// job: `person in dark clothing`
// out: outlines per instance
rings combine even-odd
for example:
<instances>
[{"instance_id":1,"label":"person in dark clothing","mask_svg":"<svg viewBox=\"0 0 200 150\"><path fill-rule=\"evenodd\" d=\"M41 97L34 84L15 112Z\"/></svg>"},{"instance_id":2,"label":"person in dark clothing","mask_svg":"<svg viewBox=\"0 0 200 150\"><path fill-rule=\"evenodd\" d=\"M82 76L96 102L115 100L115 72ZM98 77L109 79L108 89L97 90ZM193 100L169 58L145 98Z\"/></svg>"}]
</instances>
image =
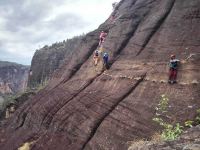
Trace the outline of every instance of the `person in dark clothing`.
<instances>
[{"instance_id":1,"label":"person in dark clothing","mask_svg":"<svg viewBox=\"0 0 200 150\"><path fill-rule=\"evenodd\" d=\"M108 59L109 57L108 53L104 53L103 56L103 64L106 69L108 69Z\"/></svg>"},{"instance_id":2,"label":"person in dark clothing","mask_svg":"<svg viewBox=\"0 0 200 150\"><path fill-rule=\"evenodd\" d=\"M176 83L177 74L178 68L178 62L181 60L176 59L176 56L175 55L171 55L169 65L169 78L168 83L173 84L171 83Z\"/></svg>"}]
</instances>

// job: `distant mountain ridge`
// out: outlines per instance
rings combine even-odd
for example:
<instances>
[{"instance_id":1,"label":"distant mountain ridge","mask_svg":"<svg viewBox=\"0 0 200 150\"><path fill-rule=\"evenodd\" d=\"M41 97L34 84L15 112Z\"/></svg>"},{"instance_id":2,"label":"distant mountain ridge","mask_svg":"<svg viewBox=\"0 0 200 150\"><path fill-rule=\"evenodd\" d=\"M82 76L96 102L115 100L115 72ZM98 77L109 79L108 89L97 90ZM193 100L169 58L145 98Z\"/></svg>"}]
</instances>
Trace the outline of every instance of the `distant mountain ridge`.
<instances>
[{"instance_id":1,"label":"distant mountain ridge","mask_svg":"<svg viewBox=\"0 0 200 150\"><path fill-rule=\"evenodd\" d=\"M24 65L16 63L16 62L2 61L0 59L0 67L14 66L20 67L18 66L25 67L30 67L25 65Z\"/></svg>"},{"instance_id":2,"label":"distant mountain ridge","mask_svg":"<svg viewBox=\"0 0 200 150\"><path fill-rule=\"evenodd\" d=\"M3 94L14 94L19 92L23 92L26 89L27 83L29 71L29 68L31 67L23 65L11 62L5 61L0 61L0 93Z\"/></svg>"}]
</instances>

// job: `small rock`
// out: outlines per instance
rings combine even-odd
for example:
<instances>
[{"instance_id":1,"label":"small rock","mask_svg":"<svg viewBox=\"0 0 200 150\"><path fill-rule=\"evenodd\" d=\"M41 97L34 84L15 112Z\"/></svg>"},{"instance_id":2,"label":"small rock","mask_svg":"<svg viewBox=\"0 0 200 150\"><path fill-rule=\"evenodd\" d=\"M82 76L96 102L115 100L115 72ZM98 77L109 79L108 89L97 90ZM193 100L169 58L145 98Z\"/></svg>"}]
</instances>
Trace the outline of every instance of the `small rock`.
<instances>
[{"instance_id":1,"label":"small rock","mask_svg":"<svg viewBox=\"0 0 200 150\"><path fill-rule=\"evenodd\" d=\"M193 108L193 106L188 106L188 108Z\"/></svg>"}]
</instances>

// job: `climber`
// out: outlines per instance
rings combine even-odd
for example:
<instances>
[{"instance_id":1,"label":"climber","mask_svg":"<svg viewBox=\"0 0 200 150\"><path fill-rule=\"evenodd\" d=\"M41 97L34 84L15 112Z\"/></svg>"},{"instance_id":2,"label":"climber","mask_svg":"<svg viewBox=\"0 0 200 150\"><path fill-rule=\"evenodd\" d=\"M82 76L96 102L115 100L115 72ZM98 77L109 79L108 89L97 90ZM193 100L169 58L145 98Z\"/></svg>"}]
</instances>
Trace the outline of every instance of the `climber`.
<instances>
[{"instance_id":1,"label":"climber","mask_svg":"<svg viewBox=\"0 0 200 150\"><path fill-rule=\"evenodd\" d=\"M103 55L103 65L107 70L108 68L108 57L109 57L108 53L105 52Z\"/></svg>"},{"instance_id":2,"label":"climber","mask_svg":"<svg viewBox=\"0 0 200 150\"><path fill-rule=\"evenodd\" d=\"M168 83L176 83L177 72L178 68L178 62L181 60L176 59L176 56L175 55L171 55L169 65L169 78Z\"/></svg>"},{"instance_id":3,"label":"climber","mask_svg":"<svg viewBox=\"0 0 200 150\"><path fill-rule=\"evenodd\" d=\"M99 38L100 38L99 45L100 47L103 42L104 42L107 35L107 33L103 31L101 31Z\"/></svg>"},{"instance_id":4,"label":"climber","mask_svg":"<svg viewBox=\"0 0 200 150\"><path fill-rule=\"evenodd\" d=\"M100 51L96 50L93 57L95 67L97 65L99 61L99 52Z\"/></svg>"}]
</instances>

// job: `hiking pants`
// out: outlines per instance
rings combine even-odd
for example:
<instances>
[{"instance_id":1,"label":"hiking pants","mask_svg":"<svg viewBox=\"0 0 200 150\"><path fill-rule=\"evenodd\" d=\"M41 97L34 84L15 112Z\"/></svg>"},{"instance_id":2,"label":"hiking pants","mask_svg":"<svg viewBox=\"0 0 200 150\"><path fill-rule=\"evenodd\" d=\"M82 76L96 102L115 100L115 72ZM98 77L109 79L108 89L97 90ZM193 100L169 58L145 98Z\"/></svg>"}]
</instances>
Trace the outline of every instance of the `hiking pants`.
<instances>
[{"instance_id":1,"label":"hiking pants","mask_svg":"<svg viewBox=\"0 0 200 150\"><path fill-rule=\"evenodd\" d=\"M109 64L108 63L108 58L103 58L104 64L105 65Z\"/></svg>"},{"instance_id":2,"label":"hiking pants","mask_svg":"<svg viewBox=\"0 0 200 150\"><path fill-rule=\"evenodd\" d=\"M103 64L106 69L108 69L108 58L103 58Z\"/></svg>"},{"instance_id":3,"label":"hiking pants","mask_svg":"<svg viewBox=\"0 0 200 150\"><path fill-rule=\"evenodd\" d=\"M169 80L172 81L176 81L177 75L177 69L171 68L170 67L169 74Z\"/></svg>"},{"instance_id":4,"label":"hiking pants","mask_svg":"<svg viewBox=\"0 0 200 150\"><path fill-rule=\"evenodd\" d=\"M96 56L92 59L94 59L94 64L97 65L99 61L99 57L97 56Z\"/></svg>"},{"instance_id":5,"label":"hiking pants","mask_svg":"<svg viewBox=\"0 0 200 150\"><path fill-rule=\"evenodd\" d=\"M102 42L103 43L105 39L105 37L101 37L99 42L99 46L101 46Z\"/></svg>"}]
</instances>

